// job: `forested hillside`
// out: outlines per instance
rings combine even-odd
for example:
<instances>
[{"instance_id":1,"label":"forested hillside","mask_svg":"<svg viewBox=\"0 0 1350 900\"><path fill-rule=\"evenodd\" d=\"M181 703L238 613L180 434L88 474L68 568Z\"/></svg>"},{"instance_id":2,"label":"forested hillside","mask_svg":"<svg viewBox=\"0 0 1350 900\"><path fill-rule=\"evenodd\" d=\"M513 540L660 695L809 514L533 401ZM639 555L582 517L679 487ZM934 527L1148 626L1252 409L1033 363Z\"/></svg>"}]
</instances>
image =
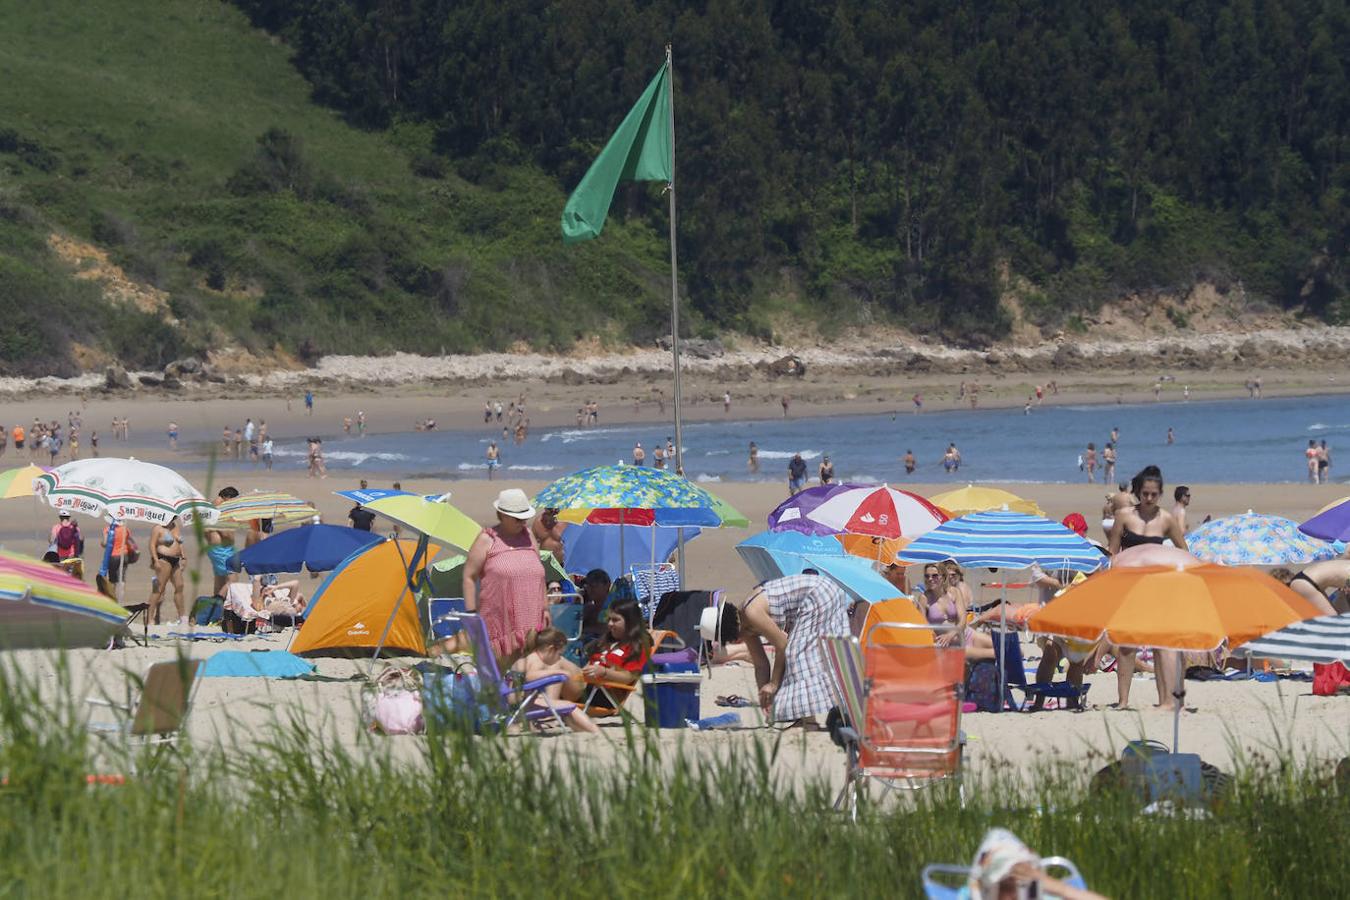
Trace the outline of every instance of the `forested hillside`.
<instances>
[{"instance_id":1,"label":"forested hillside","mask_svg":"<svg viewBox=\"0 0 1350 900\"><path fill-rule=\"evenodd\" d=\"M155 318L156 345L117 336L129 326L80 315L69 326L80 339L111 352L158 356L220 339L302 353L497 348L518 340L559 348L593 333L615 341L647 341L663 328L665 206L655 185L623 187L602 239L564 250L557 230L562 201L661 62L665 42L674 44L681 266L695 333L734 329L764 336L784 310L833 326L886 320L960 340L988 341L1007 329L999 296L1011 289L1034 322L1072 329L1078 314L1122 292L1183 287L1200 278L1336 321L1350 315L1345 255L1350 223L1350 13L1344 0L1145 2L752 2L689 4L632 0L234 0L235 7L190 1L106 3L10 14L0 47L0 279L0 304L21 317L34 309L12 286L84 310L87 284L64 285L44 239L49 228L91 240L166 291L175 316ZM0 350L10 368L32 358L32 346L7 337Z\"/></svg>"}]
</instances>

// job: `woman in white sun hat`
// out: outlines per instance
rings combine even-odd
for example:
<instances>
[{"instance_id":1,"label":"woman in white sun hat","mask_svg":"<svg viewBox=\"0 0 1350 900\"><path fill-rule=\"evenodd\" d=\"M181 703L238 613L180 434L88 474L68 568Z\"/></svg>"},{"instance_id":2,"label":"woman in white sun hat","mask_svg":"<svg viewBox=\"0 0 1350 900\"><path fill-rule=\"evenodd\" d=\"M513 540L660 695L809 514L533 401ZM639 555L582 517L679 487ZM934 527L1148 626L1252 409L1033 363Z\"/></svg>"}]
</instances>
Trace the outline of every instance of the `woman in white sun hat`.
<instances>
[{"instance_id":1,"label":"woman in white sun hat","mask_svg":"<svg viewBox=\"0 0 1350 900\"><path fill-rule=\"evenodd\" d=\"M497 525L484 529L470 548L464 570L464 597L467 611L479 613L484 622L495 653L504 672L518 659L532 651L538 631L549 625L545 572L529 526L536 512L521 489L504 489L493 503L497 516Z\"/></svg>"},{"instance_id":2,"label":"woman in white sun hat","mask_svg":"<svg viewBox=\"0 0 1350 900\"><path fill-rule=\"evenodd\" d=\"M753 589L743 601L728 601L705 610L699 627L703 638L724 644L743 638L756 674L760 705L775 722L800 723L809 728L815 725L813 717L827 713L835 704L829 674L819 647L819 637L849 635L848 599L836 583L810 569L800 574L767 581ZM762 642L768 641L776 651L771 663Z\"/></svg>"}]
</instances>

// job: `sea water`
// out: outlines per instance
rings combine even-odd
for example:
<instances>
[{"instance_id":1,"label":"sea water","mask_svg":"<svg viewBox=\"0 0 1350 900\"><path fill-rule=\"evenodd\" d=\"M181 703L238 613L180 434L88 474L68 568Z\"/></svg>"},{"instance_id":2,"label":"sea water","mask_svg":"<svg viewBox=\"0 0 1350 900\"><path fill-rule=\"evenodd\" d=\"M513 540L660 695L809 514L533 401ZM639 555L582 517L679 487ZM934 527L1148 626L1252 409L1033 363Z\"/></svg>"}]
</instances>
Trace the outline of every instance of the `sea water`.
<instances>
[{"instance_id":1,"label":"sea water","mask_svg":"<svg viewBox=\"0 0 1350 900\"><path fill-rule=\"evenodd\" d=\"M1187 482L1294 482L1307 480L1304 452L1309 439L1327 440L1332 455L1331 480L1350 481L1350 443L1344 444L1345 463L1337 463L1342 441L1350 440L1350 396L1100 405L1042 405L1025 414L1021 408L912 413L904 411L746 421L731 416L684 425L684 469L693 480L713 483L724 480L785 481L788 459L800 451L813 480L822 457L830 456L839 480L902 484L908 482L1067 482L1087 480L1078 463L1089 441L1095 444L1099 461L1097 480L1102 480L1101 452L1114 427L1119 430L1117 480L1124 480L1146 464L1160 465L1170 485ZM494 439L502 452L498 479L549 479L593 465L631 462L634 443L641 441L650 465L653 449L674 435L669 424L644 423L584 428L533 429L524 444L502 441L500 427L324 438L324 453L329 470L386 471L407 478L486 477L485 450ZM305 469L306 445L298 441L277 443L275 468ZM959 471L947 472L941 462L948 443L956 443L963 461ZM758 445L759 473L748 469L748 447L752 441ZM906 476L901 459L911 449L918 461L917 471ZM1167 444L1168 427L1173 429L1175 443Z\"/></svg>"}]
</instances>

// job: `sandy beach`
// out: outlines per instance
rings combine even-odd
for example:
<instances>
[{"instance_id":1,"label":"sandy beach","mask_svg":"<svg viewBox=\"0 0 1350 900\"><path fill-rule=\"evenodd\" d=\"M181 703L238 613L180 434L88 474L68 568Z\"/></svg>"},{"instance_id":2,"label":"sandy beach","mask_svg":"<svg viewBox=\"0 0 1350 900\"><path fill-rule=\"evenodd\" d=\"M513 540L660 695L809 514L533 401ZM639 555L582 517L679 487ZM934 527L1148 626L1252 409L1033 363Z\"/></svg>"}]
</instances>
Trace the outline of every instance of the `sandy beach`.
<instances>
[{"instance_id":1,"label":"sandy beach","mask_svg":"<svg viewBox=\"0 0 1350 900\"><path fill-rule=\"evenodd\" d=\"M1187 703L1197 710L1182 717L1182 747L1228 770L1247 758L1292 748L1304 759L1331 760L1350 754L1350 697L1314 698L1306 681L1253 682L1188 683ZM1012 769L1026 774L1058 759L1087 774L1129 740L1144 736L1172 743L1172 716L1151 709L1155 689L1149 676L1135 676L1135 711L1120 712L1103 708L1116 695L1114 674L1091 675L1090 710L968 715L969 763L974 774ZM343 679L367 670L366 663L319 658L320 682L214 678L203 681L191 730L193 742L203 744L260 740L278 718L302 711L327 738L355 748L366 745L358 740L360 682ZM755 710L741 710L744 730L718 733L660 732L660 739L696 754L741 753L748 741L784 740L777 764L790 781L820 774L839 784L843 770L842 754L823 734L771 733ZM170 626L151 627L151 646L110 652L86 650L71 653L75 695L121 694L125 673L139 674L150 663L181 651L201 658L223 649L282 649L289 634L252 637L238 644L182 643L167 637ZM1193 485L1192 516L1217 516L1253 509L1299 518L1339 495L1336 485ZM749 530L727 529L707 533L688 547L689 586L745 592L754 581L733 546L761 526ZM314 502L327 522L344 522L349 504L330 492L356 485L337 475L324 480L261 471L235 481L237 487L287 490ZM1019 493L1036 501L1056 519L1079 510L1095 525L1103 496L1099 485L1019 485ZM403 483L404 488L426 492L452 490L454 503L480 521L487 521L491 498L507 484L535 493L542 482L458 481L451 483ZM717 492L759 524L784 495L778 486L730 483L716 486ZM604 763L624 740L622 728L605 727L601 736L566 735L551 742L550 750ZM749 667L718 666L701 690L704 715L721 713L713 698L727 694L754 695L753 675ZM0 505L0 536L7 547L31 552L35 507L22 498ZM53 685L56 661L52 653L31 651L12 654L19 667ZM198 554L189 552L189 597L209 591L209 568ZM145 563L133 567L127 588L127 603L145 599L149 572ZM417 738L392 738L398 753L413 757ZM50 510L35 511L44 529L56 520ZM96 541L90 540L86 556L93 571ZM977 584L993 576L971 572L969 580ZM380 475L367 473L373 487L384 484ZM91 534L95 523L85 519L81 525ZM1024 644L1024 653L1035 655L1035 645ZM640 716L640 702L630 706Z\"/></svg>"}]
</instances>

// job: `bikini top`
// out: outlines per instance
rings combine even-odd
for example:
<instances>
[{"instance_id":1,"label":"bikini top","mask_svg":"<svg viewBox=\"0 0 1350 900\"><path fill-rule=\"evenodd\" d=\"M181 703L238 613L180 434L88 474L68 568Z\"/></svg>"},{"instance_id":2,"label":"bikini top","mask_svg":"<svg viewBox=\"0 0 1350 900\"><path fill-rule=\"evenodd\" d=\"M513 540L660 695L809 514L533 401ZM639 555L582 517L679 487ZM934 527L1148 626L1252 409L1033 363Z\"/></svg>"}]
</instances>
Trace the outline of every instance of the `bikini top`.
<instances>
[{"instance_id":1,"label":"bikini top","mask_svg":"<svg viewBox=\"0 0 1350 900\"><path fill-rule=\"evenodd\" d=\"M1148 536L1135 533L1127 529L1123 531L1120 544L1122 549L1128 549L1132 547L1147 544L1163 544L1166 539L1164 536Z\"/></svg>"}]
</instances>

